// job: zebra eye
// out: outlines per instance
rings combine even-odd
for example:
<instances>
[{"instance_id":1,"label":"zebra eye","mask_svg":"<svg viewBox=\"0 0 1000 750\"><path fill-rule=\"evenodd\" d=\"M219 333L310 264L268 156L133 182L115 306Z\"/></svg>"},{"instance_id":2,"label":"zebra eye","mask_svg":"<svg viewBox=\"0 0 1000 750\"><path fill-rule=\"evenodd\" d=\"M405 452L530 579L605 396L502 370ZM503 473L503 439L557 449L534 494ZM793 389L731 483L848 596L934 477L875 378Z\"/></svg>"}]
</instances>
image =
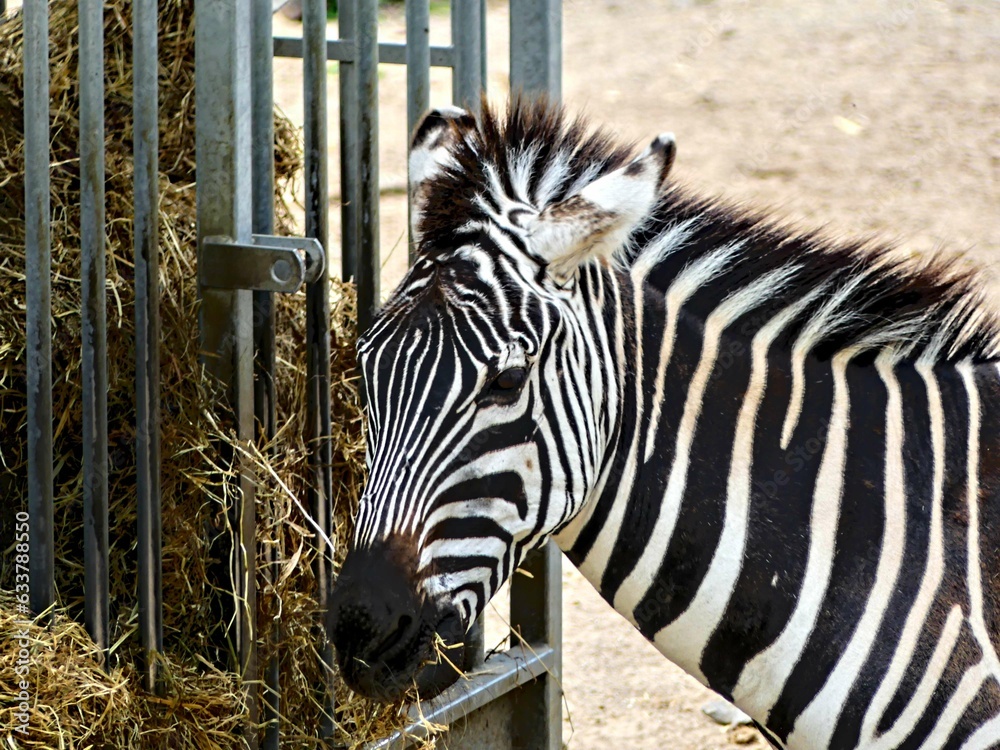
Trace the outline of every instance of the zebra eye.
<instances>
[{"instance_id":1,"label":"zebra eye","mask_svg":"<svg viewBox=\"0 0 1000 750\"><path fill-rule=\"evenodd\" d=\"M491 387L491 391L502 391L507 392L519 390L524 384L527 378L527 372L525 368L521 367L512 367L500 372L492 382Z\"/></svg>"}]
</instances>

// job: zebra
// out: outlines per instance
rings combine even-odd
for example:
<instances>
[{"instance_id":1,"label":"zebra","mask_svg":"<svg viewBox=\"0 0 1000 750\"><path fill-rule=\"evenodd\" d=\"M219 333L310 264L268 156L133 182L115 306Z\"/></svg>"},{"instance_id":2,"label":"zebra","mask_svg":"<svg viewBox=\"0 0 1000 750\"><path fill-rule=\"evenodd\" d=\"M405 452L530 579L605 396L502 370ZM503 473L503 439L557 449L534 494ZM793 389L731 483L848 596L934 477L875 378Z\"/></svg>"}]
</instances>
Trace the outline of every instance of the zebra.
<instances>
[{"instance_id":1,"label":"zebra","mask_svg":"<svg viewBox=\"0 0 1000 750\"><path fill-rule=\"evenodd\" d=\"M467 630L526 554L552 539L606 599L669 659L749 714L774 746L792 748L1000 748L1000 328L975 274L940 260L919 265L873 240L839 241L772 220L759 211L699 196L668 177L677 150L672 135L659 135L642 154L552 104L514 100L503 112L486 106L478 119L457 108L432 111L414 131L410 163L416 261L357 343L367 412L368 481L357 513L354 537L331 598L332 633L342 676L355 691L383 700L397 700L413 686L431 696L456 680ZM434 663L435 642L452 650Z\"/></svg>"}]
</instances>

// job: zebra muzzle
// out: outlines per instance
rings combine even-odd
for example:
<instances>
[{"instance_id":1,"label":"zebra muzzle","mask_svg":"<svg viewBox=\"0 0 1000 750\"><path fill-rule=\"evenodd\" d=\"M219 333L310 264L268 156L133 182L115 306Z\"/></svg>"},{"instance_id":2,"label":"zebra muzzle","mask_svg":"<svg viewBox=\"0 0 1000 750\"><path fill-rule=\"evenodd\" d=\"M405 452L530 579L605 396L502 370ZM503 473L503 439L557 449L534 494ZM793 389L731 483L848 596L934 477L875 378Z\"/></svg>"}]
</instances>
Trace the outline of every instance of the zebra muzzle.
<instances>
[{"instance_id":1,"label":"zebra muzzle","mask_svg":"<svg viewBox=\"0 0 1000 750\"><path fill-rule=\"evenodd\" d=\"M412 569L386 550L366 549L351 551L346 558L331 598L331 609L333 640L341 673L345 681L354 691L373 699L388 702L411 697L415 688L422 698L433 697L455 682L460 675L457 669L464 661L464 627L457 609L450 604L442 606L420 594Z\"/></svg>"}]
</instances>

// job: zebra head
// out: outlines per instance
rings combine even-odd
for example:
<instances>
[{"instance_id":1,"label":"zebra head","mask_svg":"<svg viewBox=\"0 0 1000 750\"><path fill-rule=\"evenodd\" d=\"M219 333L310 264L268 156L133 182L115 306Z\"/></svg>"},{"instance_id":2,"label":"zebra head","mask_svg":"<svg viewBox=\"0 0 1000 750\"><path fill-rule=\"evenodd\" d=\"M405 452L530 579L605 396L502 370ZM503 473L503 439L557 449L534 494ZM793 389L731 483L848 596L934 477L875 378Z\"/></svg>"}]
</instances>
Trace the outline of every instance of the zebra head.
<instances>
[{"instance_id":1,"label":"zebra head","mask_svg":"<svg viewBox=\"0 0 1000 750\"><path fill-rule=\"evenodd\" d=\"M426 698L453 683L464 657L464 634L524 556L566 525L589 499L604 460L617 392L608 342L592 340L593 311L584 304L580 288L609 270L611 257L654 206L674 157L673 136L660 136L636 159L599 134L585 137L548 108L518 105L503 123L487 109L480 122L459 109L432 111L415 130L410 161L413 227L418 259L358 344L368 413L368 483L360 504L353 544L342 568L332 600L334 640L343 677L358 692L391 701L415 684ZM444 648L445 659L435 658L435 646Z\"/></svg>"}]
</instances>

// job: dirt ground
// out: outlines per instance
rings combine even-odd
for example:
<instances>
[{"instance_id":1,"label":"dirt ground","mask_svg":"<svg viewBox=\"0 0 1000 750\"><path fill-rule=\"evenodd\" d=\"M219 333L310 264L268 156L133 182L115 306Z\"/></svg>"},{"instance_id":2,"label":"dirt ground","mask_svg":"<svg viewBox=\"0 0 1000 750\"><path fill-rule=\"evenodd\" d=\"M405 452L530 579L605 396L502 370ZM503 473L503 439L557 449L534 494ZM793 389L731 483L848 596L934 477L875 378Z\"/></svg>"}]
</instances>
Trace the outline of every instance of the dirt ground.
<instances>
[{"instance_id":1,"label":"dirt ground","mask_svg":"<svg viewBox=\"0 0 1000 750\"><path fill-rule=\"evenodd\" d=\"M838 234L876 233L901 241L902 251L920 255L939 250L959 253L994 276L1000 256L1000 11L995 2L852 0L664 0L654 1L565 0L563 99L568 108L641 143L666 129L675 132L680 147L674 175L699 190L775 208L776 214L808 226L826 225ZM712 695L667 662L603 601L574 569L564 572L564 740L570 750L675 748L681 750L732 747L737 740L761 746L753 733L732 733L711 723L699 709ZM401 69L385 66L380 75L383 295L389 292L405 270L405 79ZM508 16L506 3L491 2L488 13L490 97L502 102L507 93ZM301 122L301 86L296 62L281 61L276 74L278 103ZM381 34L382 41L403 41L401 13L387 11ZM449 103L450 77L445 70L434 74L432 106ZM330 77L331 159L336 158L337 79ZM448 43L448 15L436 11L432 20L432 43ZM332 246L339 241L338 189L331 185ZM276 17L277 33L298 33L297 25Z\"/></svg>"}]
</instances>

